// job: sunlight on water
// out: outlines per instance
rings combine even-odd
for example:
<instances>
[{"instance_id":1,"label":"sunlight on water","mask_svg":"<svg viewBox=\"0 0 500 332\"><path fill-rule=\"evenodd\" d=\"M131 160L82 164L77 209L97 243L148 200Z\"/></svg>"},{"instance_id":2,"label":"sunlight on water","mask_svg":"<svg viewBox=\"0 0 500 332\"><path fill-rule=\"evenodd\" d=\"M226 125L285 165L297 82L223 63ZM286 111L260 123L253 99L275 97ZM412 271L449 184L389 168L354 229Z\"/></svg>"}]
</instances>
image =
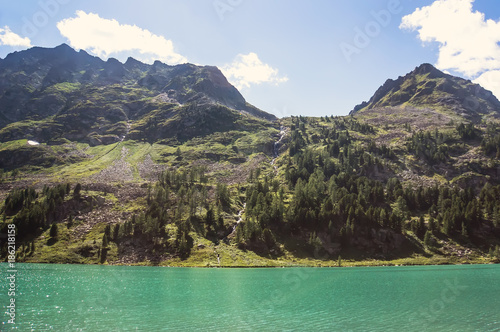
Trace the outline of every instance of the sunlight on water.
<instances>
[{"instance_id":1,"label":"sunlight on water","mask_svg":"<svg viewBox=\"0 0 500 332\"><path fill-rule=\"evenodd\" d=\"M23 264L17 264L16 324L19 331L211 331L350 331L500 331L500 265L406 267L254 269L214 269ZM3 313L7 304L6 287L2 282L1 294ZM5 323L7 315L3 314L1 330L10 330L13 326ZM1 264L3 272L7 265Z\"/></svg>"}]
</instances>

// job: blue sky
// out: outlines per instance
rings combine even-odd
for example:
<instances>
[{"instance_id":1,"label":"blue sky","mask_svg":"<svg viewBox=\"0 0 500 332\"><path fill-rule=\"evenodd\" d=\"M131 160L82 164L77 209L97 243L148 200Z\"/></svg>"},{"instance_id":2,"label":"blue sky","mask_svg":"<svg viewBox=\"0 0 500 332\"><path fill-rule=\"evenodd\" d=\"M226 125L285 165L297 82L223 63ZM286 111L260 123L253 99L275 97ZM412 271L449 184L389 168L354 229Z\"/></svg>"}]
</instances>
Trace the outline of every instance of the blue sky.
<instances>
[{"instance_id":1,"label":"blue sky","mask_svg":"<svg viewBox=\"0 0 500 332\"><path fill-rule=\"evenodd\" d=\"M0 57L4 58L9 53L34 46L53 47L65 42L76 49L83 49L104 59L114 57L123 62L130 55L142 61L151 63L155 59L170 64L189 62L202 65L217 65L250 103L279 117L299 114L315 116L347 114L356 104L368 99L387 78L397 78L425 61L434 64L442 70L476 81L500 96L500 3L490 0L314 0L174 0L112 1L54 0L20 1L0 0Z\"/></svg>"}]
</instances>

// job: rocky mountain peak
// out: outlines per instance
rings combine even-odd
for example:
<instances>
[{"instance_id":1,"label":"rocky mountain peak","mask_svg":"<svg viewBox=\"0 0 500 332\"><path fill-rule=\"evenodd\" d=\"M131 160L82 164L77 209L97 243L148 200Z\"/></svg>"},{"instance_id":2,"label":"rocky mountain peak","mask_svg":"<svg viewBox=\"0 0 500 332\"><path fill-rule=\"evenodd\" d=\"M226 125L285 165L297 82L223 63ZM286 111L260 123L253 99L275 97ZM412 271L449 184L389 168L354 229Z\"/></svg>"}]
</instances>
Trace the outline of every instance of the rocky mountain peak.
<instances>
[{"instance_id":1,"label":"rocky mountain peak","mask_svg":"<svg viewBox=\"0 0 500 332\"><path fill-rule=\"evenodd\" d=\"M77 52L65 43L53 48L34 47L24 51L11 53L0 62L0 128L10 123L23 120L28 116L36 118L51 116L72 98L72 94L76 93L75 89L87 89L92 86L107 88L117 84L132 89L140 89L145 97L158 95L175 89L179 104L190 103L221 105L237 111L244 111L254 116L271 120L276 119L273 115L263 112L248 104L236 88L230 84L219 69L213 66L199 66L187 63L173 66L157 61L150 65L129 57L124 64L114 58L109 58L106 62L83 51ZM45 98L39 97L47 91L54 92L53 86L57 86L57 97ZM58 106L50 105L38 105L40 100L57 102ZM48 114L46 110L52 110Z\"/></svg>"},{"instance_id":2,"label":"rocky mountain peak","mask_svg":"<svg viewBox=\"0 0 500 332\"><path fill-rule=\"evenodd\" d=\"M199 66L187 63L173 66L157 61L150 65L131 58L124 63L110 57L106 62L83 51L78 52L65 44L52 48L35 47L27 50L10 54L0 62L0 142L32 136L42 142L60 138L97 144L115 141L130 131L126 124L136 124L129 137L133 139L159 140L173 136L192 137L224 129L228 130L240 128L239 117L246 116L256 121L275 120L275 116L248 104L238 90L230 84L219 69L213 66ZM44 130L27 127L28 121L39 121L45 126Z\"/></svg>"},{"instance_id":3,"label":"rocky mountain peak","mask_svg":"<svg viewBox=\"0 0 500 332\"><path fill-rule=\"evenodd\" d=\"M369 100L358 105L349 113L352 115L365 110L389 107L409 107L439 109L453 113L473 121L478 121L485 116L490 116L500 117L500 102L491 92L468 80L443 73L430 64L424 63L404 76L400 76L396 80L388 79L374 94Z\"/></svg>"},{"instance_id":4,"label":"rocky mountain peak","mask_svg":"<svg viewBox=\"0 0 500 332\"><path fill-rule=\"evenodd\" d=\"M414 69L409 75L429 75L429 78L433 78L444 77L449 76L436 68L432 65L428 63L424 63Z\"/></svg>"}]
</instances>

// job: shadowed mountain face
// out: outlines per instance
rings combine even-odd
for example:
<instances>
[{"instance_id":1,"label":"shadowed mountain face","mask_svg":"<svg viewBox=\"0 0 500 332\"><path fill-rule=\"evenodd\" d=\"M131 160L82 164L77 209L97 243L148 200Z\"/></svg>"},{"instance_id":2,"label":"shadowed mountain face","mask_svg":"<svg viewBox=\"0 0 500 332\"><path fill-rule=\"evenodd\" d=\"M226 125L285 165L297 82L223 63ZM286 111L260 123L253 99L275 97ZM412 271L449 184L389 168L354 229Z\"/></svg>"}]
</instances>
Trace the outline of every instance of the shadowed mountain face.
<instances>
[{"instance_id":1,"label":"shadowed mountain face","mask_svg":"<svg viewBox=\"0 0 500 332\"><path fill-rule=\"evenodd\" d=\"M426 108L452 115L458 115L474 122L480 121L485 116L500 117L500 102L491 92L468 80L446 74L429 64L422 64L406 75L395 80L389 79L378 89L368 102L364 102L354 107L350 114L360 114L367 110L380 111L387 107L402 109L409 108Z\"/></svg>"},{"instance_id":2,"label":"shadowed mountain face","mask_svg":"<svg viewBox=\"0 0 500 332\"><path fill-rule=\"evenodd\" d=\"M152 66L130 58L123 64L114 58L104 61L83 51L78 52L64 44L54 48L44 48L36 47L25 51L12 53L0 61L0 142L23 138L31 138L43 141L66 139L101 144L120 140L123 136L152 141L170 137L184 138L225 130L237 130L251 122L276 119L273 115L266 113L247 103L235 87L230 84L218 68L211 66L199 66L188 64L170 66L157 61Z\"/></svg>"},{"instance_id":3,"label":"shadowed mountain face","mask_svg":"<svg viewBox=\"0 0 500 332\"><path fill-rule=\"evenodd\" d=\"M368 102L356 107L349 117L288 117L272 123L273 116L251 107L217 68L189 65L168 66L157 61L151 66L129 58L124 64L112 59L106 62L63 45L54 49L36 48L0 59L0 234L7 231L7 224L16 224L16 239L22 244L15 257L30 262L141 264L184 266L253 266L337 265L344 260L366 264L425 264L498 262L500 258L500 131L499 102L490 92L469 81L447 75L426 64L395 80L388 80ZM0 260L6 259L7 249L0 250Z\"/></svg>"}]
</instances>

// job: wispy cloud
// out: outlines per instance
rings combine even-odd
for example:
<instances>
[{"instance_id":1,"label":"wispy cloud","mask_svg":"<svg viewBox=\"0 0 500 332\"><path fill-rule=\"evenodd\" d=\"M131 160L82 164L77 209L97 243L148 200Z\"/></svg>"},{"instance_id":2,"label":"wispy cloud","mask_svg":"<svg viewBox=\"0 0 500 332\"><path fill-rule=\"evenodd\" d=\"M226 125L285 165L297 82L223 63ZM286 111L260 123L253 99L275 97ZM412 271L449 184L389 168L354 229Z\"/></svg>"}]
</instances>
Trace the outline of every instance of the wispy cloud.
<instances>
[{"instance_id":1,"label":"wispy cloud","mask_svg":"<svg viewBox=\"0 0 500 332\"><path fill-rule=\"evenodd\" d=\"M493 77L500 78L500 21L486 19L484 14L473 10L474 0L437 0L430 5L416 9L413 13L403 17L400 28L418 32L418 38L425 43L437 42L439 46L439 53L436 65L440 70L452 70L462 74L472 79L494 92L496 96L500 97L500 90Z\"/></svg>"},{"instance_id":2,"label":"wispy cloud","mask_svg":"<svg viewBox=\"0 0 500 332\"><path fill-rule=\"evenodd\" d=\"M24 38L13 32L11 30L8 26L4 26L3 28L0 28L0 45L3 45L17 47L32 47L31 42L29 38L25 37Z\"/></svg>"},{"instance_id":3,"label":"wispy cloud","mask_svg":"<svg viewBox=\"0 0 500 332\"><path fill-rule=\"evenodd\" d=\"M277 69L273 68L269 65L262 62L256 53L252 52L246 55L242 54L238 54L232 63L222 66L221 69L227 79L239 89L248 88L252 85L256 85L264 83L269 83L277 85L288 81L287 76L280 76Z\"/></svg>"},{"instance_id":4,"label":"wispy cloud","mask_svg":"<svg viewBox=\"0 0 500 332\"><path fill-rule=\"evenodd\" d=\"M62 35L67 38L72 46L78 49L83 49L100 57L107 58L111 56L115 56L122 52L134 52L141 61L151 63L155 60L159 60L171 64L185 63L188 60L183 56L175 52L173 42L162 36L156 35L147 30L133 25L121 24L114 19L108 19L102 18L97 14L81 11L77 11L75 17L65 19L57 23L57 27Z\"/></svg>"}]
</instances>

